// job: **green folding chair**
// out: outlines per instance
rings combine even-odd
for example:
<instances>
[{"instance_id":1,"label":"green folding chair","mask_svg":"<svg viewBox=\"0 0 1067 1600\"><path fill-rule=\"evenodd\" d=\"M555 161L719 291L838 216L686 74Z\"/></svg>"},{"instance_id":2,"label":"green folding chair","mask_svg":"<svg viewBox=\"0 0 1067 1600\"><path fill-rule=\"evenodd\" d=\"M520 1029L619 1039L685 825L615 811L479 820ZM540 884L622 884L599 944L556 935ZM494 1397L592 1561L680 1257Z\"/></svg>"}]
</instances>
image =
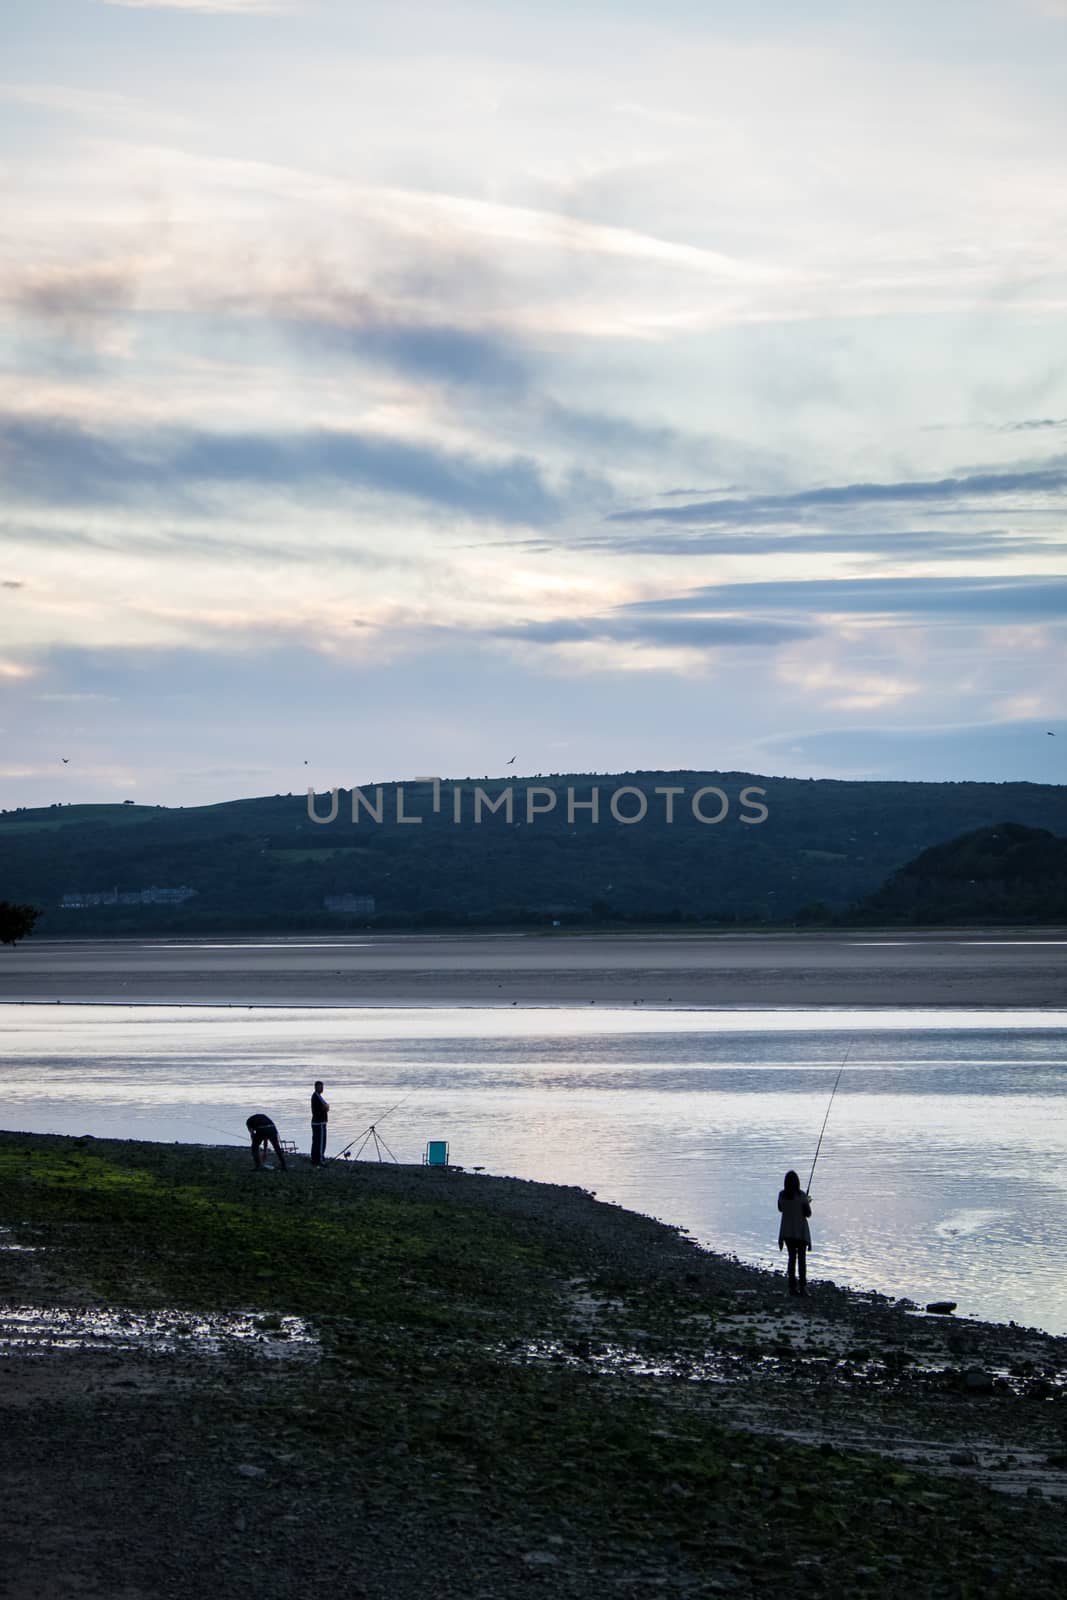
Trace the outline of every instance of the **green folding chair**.
<instances>
[{"instance_id":1,"label":"green folding chair","mask_svg":"<svg viewBox=\"0 0 1067 1600\"><path fill-rule=\"evenodd\" d=\"M447 1141L441 1140L432 1140L427 1143L423 1157L423 1164L430 1166L449 1166L449 1146Z\"/></svg>"}]
</instances>

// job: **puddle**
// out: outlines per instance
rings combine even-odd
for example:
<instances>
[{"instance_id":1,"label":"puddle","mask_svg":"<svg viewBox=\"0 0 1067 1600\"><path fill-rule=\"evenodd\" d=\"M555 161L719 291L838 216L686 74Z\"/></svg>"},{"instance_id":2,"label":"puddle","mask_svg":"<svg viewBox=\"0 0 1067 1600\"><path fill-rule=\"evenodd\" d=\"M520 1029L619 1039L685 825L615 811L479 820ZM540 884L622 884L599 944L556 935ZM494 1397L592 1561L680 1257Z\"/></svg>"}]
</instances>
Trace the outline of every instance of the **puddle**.
<instances>
[{"instance_id":1,"label":"puddle","mask_svg":"<svg viewBox=\"0 0 1067 1600\"><path fill-rule=\"evenodd\" d=\"M831 1349L807 1351L794 1345L771 1352L734 1349L696 1355L676 1351L660 1354L617 1343L581 1339L531 1340L516 1346L498 1346L495 1353L510 1362L551 1364L607 1376L643 1377L697 1383L745 1385L779 1377L797 1378L801 1374L817 1382L828 1380L855 1390L888 1387L955 1375L962 1379L966 1363L932 1364L912 1356L902 1361L861 1350L845 1355ZM1032 1393L1035 1379L1053 1393L1065 1387L1061 1374L1022 1373L994 1364L985 1369L998 1384L1016 1395Z\"/></svg>"},{"instance_id":2,"label":"puddle","mask_svg":"<svg viewBox=\"0 0 1067 1600\"><path fill-rule=\"evenodd\" d=\"M263 1357L293 1359L316 1357L320 1352L319 1340L303 1318L262 1313L205 1315L169 1310L145 1313L118 1308L73 1309L54 1307L23 1307L0 1310L0 1354L42 1353L48 1351L139 1351L164 1354L185 1351L201 1355L220 1355L239 1349L252 1349Z\"/></svg>"},{"instance_id":3,"label":"puddle","mask_svg":"<svg viewBox=\"0 0 1067 1600\"><path fill-rule=\"evenodd\" d=\"M0 1252L14 1253L12 1252L35 1253L40 1247L19 1243L14 1237L14 1230L8 1227L0 1227Z\"/></svg>"},{"instance_id":4,"label":"puddle","mask_svg":"<svg viewBox=\"0 0 1067 1600\"><path fill-rule=\"evenodd\" d=\"M677 1354L660 1359L631 1347L598 1341L586 1348L583 1341L567 1340L528 1340L515 1347L499 1346L496 1353L515 1363L545 1362L604 1374L683 1379L690 1381L727 1381L728 1358L694 1360Z\"/></svg>"}]
</instances>

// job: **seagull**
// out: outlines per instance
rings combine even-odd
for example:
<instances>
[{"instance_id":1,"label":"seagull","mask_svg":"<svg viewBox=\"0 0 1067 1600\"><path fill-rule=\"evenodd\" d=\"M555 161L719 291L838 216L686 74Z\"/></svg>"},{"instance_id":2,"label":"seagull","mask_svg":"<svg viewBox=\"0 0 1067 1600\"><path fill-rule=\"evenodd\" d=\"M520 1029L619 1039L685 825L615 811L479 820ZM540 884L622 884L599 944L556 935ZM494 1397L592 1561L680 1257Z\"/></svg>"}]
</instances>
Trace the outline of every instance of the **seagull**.
<instances>
[{"instance_id":1,"label":"seagull","mask_svg":"<svg viewBox=\"0 0 1067 1600\"><path fill-rule=\"evenodd\" d=\"M1050 730L1046 730L1047 736L1052 737L1056 736L1054 732Z\"/></svg>"},{"instance_id":2,"label":"seagull","mask_svg":"<svg viewBox=\"0 0 1067 1600\"><path fill-rule=\"evenodd\" d=\"M505 763L509 765L514 764L516 759L516 755L514 755Z\"/></svg>"},{"instance_id":3,"label":"seagull","mask_svg":"<svg viewBox=\"0 0 1067 1600\"><path fill-rule=\"evenodd\" d=\"M63 764L69 764L69 758L61 758L62 765Z\"/></svg>"}]
</instances>

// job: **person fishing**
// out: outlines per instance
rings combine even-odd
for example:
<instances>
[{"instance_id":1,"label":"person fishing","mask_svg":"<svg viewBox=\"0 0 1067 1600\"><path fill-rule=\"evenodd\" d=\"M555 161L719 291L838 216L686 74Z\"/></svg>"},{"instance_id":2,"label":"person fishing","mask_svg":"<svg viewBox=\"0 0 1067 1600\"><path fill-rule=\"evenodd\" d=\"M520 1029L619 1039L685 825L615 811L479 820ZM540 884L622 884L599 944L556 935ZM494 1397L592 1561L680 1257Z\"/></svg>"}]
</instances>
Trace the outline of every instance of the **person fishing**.
<instances>
[{"instance_id":1,"label":"person fishing","mask_svg":"<svg viewBox=\"0 0 1067 1600\"><path fill-rule=\"evenodd\" d=\"M820 1131L806 1189L802 1191L798 1174L791 1170L786 1173L783 1186L778 1197L778 1210L781 1215L779 1234L779 1251L785 1246L789 1254L787 1274L789 1293L806 1297L806 1256L812 1242L808 1220L811 1215L811 1187L831 1110L843 1073L851 1055L854 1041L851 1037L837 1072Z\"/></svg>"},{"instance_id":2,"label":"person fishing","mask_svg":"<svg viewBox=\"0 0 1067 1600\"><path fill-rule=\"evenodd\" d=\"M280 1145L276 1127L272 1119L263 1113L256 1113L246 1118L246 1126L251 1136L251 1151L254 1168L258 1170L262 1168L264 1154L268 1144L272 1146L282 1170L286 1170L286 1161Z\"/></svg>"},{"instance_id":3,"label":"person fishing","mask_svg":"<svg viewBox=\"0 0 1067 1600\"><path fill-rule=\"evenodd\" d=\"M790 1295L806 1296L806 1254L811 1245L811 1234L808 1219L812 1215L809 1194L801 1189L799 1176L793 1169L785 1174L783 1187L778 1196L778 1210L781 1215L778 1244L780 1252L784 1245L788 1252L788 1291Z\"/></svg>"}]
</instances>

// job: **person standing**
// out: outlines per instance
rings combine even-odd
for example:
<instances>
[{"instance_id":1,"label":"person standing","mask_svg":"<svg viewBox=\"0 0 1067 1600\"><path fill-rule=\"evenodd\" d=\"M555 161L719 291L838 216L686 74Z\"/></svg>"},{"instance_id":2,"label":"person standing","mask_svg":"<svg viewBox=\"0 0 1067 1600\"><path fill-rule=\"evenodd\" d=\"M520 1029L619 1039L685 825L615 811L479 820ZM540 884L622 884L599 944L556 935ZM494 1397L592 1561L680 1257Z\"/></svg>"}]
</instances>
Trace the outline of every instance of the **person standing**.
<instances>
[{"instance_id":1,"label":"person standing","mask_svg":"<svg viewBox=\"0 0 1067 1600\"><path fill-rule=\"evenodd\" d=\"M312 1132L311 1161L313 1165L321 1165L325 1155L329 1106L323 1095L324 1082L316 1080L311 1098L311 1128Z\"/></svg>"},{"instance_id":2,"label":"person standing","mask_svg":"<svg viewBox=\"0 0 1067 1600\"><path fill-rule=\"evenodd\" d=\"M280 1146L277 1130L273 1120L264 1113L255 1113L245 1120L251 1139L251 1151L254 1167L258 1170L263 1166L263 1155L268 1144L272 1146L277 1157L280 1168L286 1171L286 1161Z\"/></svg>"},{"instance_id":3,"label":"person standing","mask_svg":"<svg viewBox=\"0 0 1067 1600\"><path fill-rule=\"evenodd\" d=\"M806 1254L811 1245L811 1234L808 1219L812 1215L809 1195L801 1190L799 1175L790 1169L785 1175L783 1187L778 1196L778 1210L781 1214L779 1237L779 1251L785 1246L788 1251L788 1291L790 1295L806 1296Z\"/></svg>"}]
</instances>

